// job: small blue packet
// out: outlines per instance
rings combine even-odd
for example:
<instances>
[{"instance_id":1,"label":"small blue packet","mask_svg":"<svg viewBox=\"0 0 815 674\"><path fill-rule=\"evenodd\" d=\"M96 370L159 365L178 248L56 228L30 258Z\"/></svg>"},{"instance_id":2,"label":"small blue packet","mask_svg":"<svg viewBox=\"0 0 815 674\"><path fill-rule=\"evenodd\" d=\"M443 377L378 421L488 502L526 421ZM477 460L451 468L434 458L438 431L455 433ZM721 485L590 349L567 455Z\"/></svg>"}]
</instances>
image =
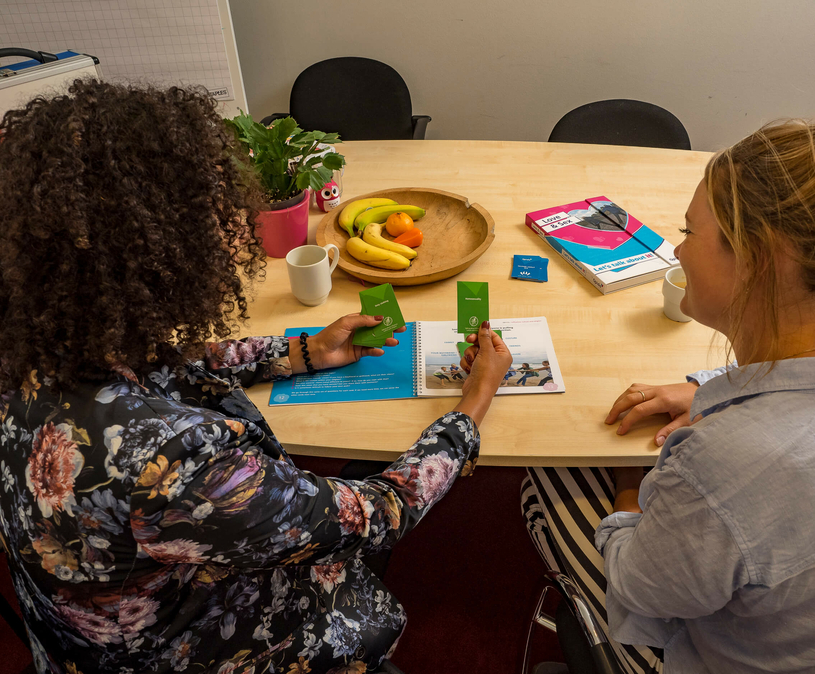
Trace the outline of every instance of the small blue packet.
<instances>
[{"instance_id":1,"label":"small blue packet","mask_svg":"<svg viewBox=\"0 0 815 674\"><path fill-rule=\"evenodd\" d=\"M548 259L539 256L519 255L514 255L513 262L513 268L511 276L513 278L538 282L544 282L548 281Z\"/></svg>"}]
</instances>

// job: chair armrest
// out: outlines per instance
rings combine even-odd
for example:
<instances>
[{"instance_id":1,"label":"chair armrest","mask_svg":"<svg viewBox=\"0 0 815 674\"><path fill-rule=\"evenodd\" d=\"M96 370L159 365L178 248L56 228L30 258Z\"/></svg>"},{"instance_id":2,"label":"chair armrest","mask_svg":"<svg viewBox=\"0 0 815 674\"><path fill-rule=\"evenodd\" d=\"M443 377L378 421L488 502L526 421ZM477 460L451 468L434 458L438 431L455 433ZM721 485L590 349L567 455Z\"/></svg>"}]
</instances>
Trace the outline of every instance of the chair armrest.
<instances>
[{"instance_id":1,"label":"chair armrest","mask_svg":"<svg viewBox=\"0 0 815 674\"><path fill-rule=\"evenodd\" d=\"M577 619L591 647L603 643L607 643L608 639L592 613L587 601L582 593L569 576L559 572L548 570L546 575L553 583Z\"/></svg>"},{"instance_id":2,"label":"chair armrest","mask_svg":"<svg viewBox=\"0 0 815 674\"><path fill-rule=\"evenodd\" d=\"M260 123L265 126L269 126L274 120L285 118L289 116L289 113L273 113L273 114L263 118Z\"/></svg>"},{"instance_id":3,"label":"chair armrest","mask_svg":"<svg viewBox=\"0 0 815 674\"><path fill-rule=\"evenodd\" d=\"M608 642L590 648L590 653L596 669L599 674L624 674L611 646Z\"/></svg>"},{"instance_id":4,"label":"chair armrest","mask_svg":"<svg viewBox=\"0 0 815 674\"><path fill-rule=\"evenodd\" d=\"M413 140L421 140L425 139L426 128L428 123L430 122L432 118L426 115L412 115L413 135Z\"/></svg>"},{"instance_id":5,"label":"chair armrest","mask_svg":"<svg viewBox=\"0 0 815 674\"><path fill-rule=\"evenodd\" d=\"M545 575L552 581L578 622L590 648L591 655L598 673L603 674L623 674L612 648L604 631L595 618L585 597L569 576L555 571L549 570Z\"/></svg>"}]
</instances>

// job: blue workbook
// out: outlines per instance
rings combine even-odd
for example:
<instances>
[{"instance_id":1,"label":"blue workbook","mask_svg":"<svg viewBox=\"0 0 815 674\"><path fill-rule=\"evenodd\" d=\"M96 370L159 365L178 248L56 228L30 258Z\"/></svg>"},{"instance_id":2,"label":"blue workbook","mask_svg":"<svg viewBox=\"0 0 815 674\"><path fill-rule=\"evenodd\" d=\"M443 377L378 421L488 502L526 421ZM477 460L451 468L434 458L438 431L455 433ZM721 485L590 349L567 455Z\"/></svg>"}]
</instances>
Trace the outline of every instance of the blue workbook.
<instances>
[{"instance_id":1,"label":"blue workbook","mask_svg":"<svg viewBox=\"0 0 815 674\"><path fill-rule=\"evenodd\" d=\"M359 362L340 368L295 376L274 383L269 402L271 406L280 405L385 400L420 397L459 396L467 374L461 368L456 344L464 339L457 331L457 321L443 322L419 322L407 323L405 332L393 335L400 341L398 346L385 348L385 355L378 357L364 357ZM513 363L497 394L556 393L565 390L545 317L514 319L491 319L492 329L501 330L503 338L513 356ZM304 331L311 335L320 332L321 327L288 329L284 335L295 338Z\"/></svg>"}]
</instances>

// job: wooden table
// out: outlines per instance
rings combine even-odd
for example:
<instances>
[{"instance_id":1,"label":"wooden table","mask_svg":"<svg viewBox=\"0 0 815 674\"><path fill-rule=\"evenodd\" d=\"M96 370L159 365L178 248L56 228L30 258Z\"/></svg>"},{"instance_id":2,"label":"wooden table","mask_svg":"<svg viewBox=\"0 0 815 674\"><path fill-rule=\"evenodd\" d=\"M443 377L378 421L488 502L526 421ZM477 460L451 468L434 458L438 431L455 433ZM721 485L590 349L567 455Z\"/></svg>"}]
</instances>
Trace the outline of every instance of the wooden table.
<instances>
[{"instance_id":1,"label":"wooden table","mask_svg":"<svg viewBox=\"0 0 815 674\"><path fill-rule=\"evenodd\" d=\"M723 364L722 341L712 342L714 332L696 323L675 323L663 315L660 281L603 296L523 223L527 212L603 194L677 245L685 211L709 157L709 153L623 147L489 141L356 141L339 146L347 158L343 202L370 191L401 187L430 187L457 193L485 207L495 219L496 240L486 254L458 276L429 285L396 289L405 320L456 320L456 280L489 281L491 315L500 318L546 315L567 390L564 394L495 397L482 429L481 465L579 466L652 465L659 454L652 437L667 417L642 422L623 438L602 422L615 399L631 382L664 383L683 381L686 373ZM291 453L349 458L392 459L409 447L427 424L453 407L458 398L417 399L380 402L268 407L270 385L249 389L250 398L266 416L280 441ZM244 334L282 334L286 327L324 326L343 314L359 311L360 282L336 269L332 294L322 307L303 307L291 293L284 259L269 259L266 280L258 285ZM549 258L549 283L540 284L510 279L512 254L539 254ZM322 214L314 209L310 218L311 243Z\"/></svg>"}]
</instances>

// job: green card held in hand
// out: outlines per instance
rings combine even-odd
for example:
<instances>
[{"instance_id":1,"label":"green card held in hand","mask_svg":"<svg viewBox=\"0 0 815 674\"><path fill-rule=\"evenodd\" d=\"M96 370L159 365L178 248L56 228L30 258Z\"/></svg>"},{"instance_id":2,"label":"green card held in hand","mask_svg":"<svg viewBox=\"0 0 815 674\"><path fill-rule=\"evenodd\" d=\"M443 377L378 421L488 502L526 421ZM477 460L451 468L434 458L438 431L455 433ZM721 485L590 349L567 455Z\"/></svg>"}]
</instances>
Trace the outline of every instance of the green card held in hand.
<instances>
[{"instance_id":1,"label":"green card held in hand","mask_svg":"<svg viewBox=\"0 0 815 674\"><path fill-rule=\"evenodd\" d=\"M456 345L459 354L461 358L464 358L464 353L469 346L473 345L467 342L458 342ZM502 337L502 330L492 330L500 337Z\"/></svg>"},{"instance_id":2,"label":"green card held in hand","mask_svg":"<svg viewBox=\"0 0 815 674\"><path fill-rule=\"evenodd\" d=\"M382 337L360 337L353 340L354 345L378 348L383 347L387 339L392 336L393 333L389 333Z\"/></svg>"},{"instance_id":3,"label":"green card held in hand","mask_svg":"<svg viewBox=\"0 0 815 674\"><path fill-rule=\"evenodd\" d=\"M489 295L488 282L463 282L459 281L457 285L458 297L458 333L466 335L478 332L482 321L489 321Z\"/></svg>"},{"instance_id":4,"label":"green card held in hand","mask_svg":"<svg viewBox=\"0 0 815 674\"><path fill-rule=\"evenodd\" d=\"M383 319L381 323L373 327L365 327L356 329L353 341L353 345L380 347L384 345L385 340L392 336L394 331L406 325L397 302L392 286L388 284L383 284L360 292L361 308L361 314L375 316L382 315Z\"/></svg>"}]
</instances>

